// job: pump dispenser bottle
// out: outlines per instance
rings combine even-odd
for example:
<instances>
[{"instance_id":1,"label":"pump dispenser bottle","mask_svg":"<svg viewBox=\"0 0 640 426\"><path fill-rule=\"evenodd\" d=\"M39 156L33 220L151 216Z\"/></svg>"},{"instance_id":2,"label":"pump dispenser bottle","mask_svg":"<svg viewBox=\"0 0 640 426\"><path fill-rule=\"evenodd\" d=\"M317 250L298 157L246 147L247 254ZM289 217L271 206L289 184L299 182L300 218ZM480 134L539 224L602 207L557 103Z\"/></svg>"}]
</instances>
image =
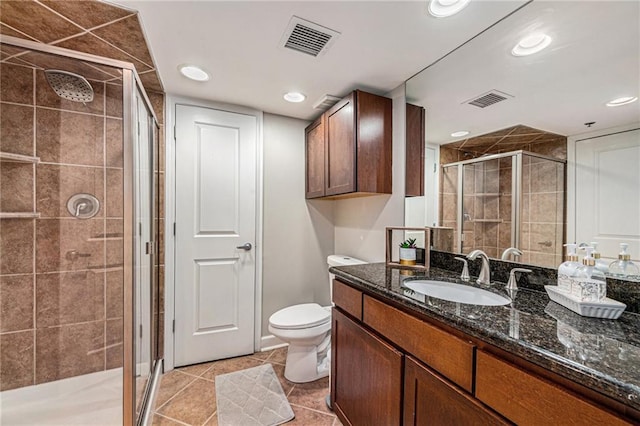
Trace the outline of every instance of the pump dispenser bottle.
<instances>
[{"instance_id":1,"label":"pump dispenser bottle","mask_svg":"<svg viewBox=\"0 0 640 426\"><path fill-rule=\"evenodd\" d=\"M606 274L609 270L609 262L605 261L606 260L601 259L601 255L599 251L598 253L597 247L599 243L597 242L591 242L589 243L594 249L592 255L595 260L596 263L595 268L602 272Z\"/></svg>"},{"instance_id":2,"label":"pump dispenser bottle","mask_svg":"<svg viewBox=\"0 0 640 426\"><path fill-rule=\"evenodd\" d=\"M638 266L631 261L631 257L629 253L627 253L628 245L627 243L620 243L621 251L618 256L618 260L613 262L609 266L609 270L612 275L619 277L640 276L640 272Z\"/></svg>"},{"instance_id":3,"label":"pump dispenser bottle","mask_svg":"<svg viewBox=\"0 0 640 426\"><path fill-rule=\"evenodd\" d=\"M572 286L572 277L580 266L576 252L576 243L570 243L563 245L567 247L567 254L565 260L558 268L558 289L565 292L570 293Z\"/></svg>"},{"instance_id":4,"label":"pump dispenser bottle","mask_svg":"<svg viewBox=\"0 0 640 426\"><path fill-rule=\"evenodd\" d=\"M596 262L592 255L593 247L588 246L583 248L588 254L582 259L582 265L577 269L573 279L571 292L574 297L583 302L596 302L600 301L606 297L606 278L604 274L596 268Z\"/></svg>"}]
</instances>

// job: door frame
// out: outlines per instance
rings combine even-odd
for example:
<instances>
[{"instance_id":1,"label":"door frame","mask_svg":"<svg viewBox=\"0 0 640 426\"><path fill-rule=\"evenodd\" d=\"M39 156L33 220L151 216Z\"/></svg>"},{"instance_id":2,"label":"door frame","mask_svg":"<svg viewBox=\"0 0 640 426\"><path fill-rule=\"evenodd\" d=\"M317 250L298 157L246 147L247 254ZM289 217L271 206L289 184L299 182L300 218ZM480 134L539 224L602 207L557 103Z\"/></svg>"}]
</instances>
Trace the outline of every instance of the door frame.
<instances>
[{"instance_id":1,"label":"door frame","mask_svg":"<svg viewBox=\"0 0 640 426\"><path fill-rule=\"evenodd\" d=\"M566 242L575 242L577 221L576 218L576 144L581 141L629 131L640 128L640 122L636 123L612 127L605 129L569 136L567 140L567 155L566 178Z\"/></svg>"},{"instance_id":2,"label":"door frame","mask_svg":"<svg viewBox=\"0 0 640 426\"><path fill-rule=\"evenodd\" d=\"M165 140L165 220L164 228L165 241L165 254L164 351L164 372L174 369L174 341L173 322L175 318L175 236L173 232L173 226L175 219L176 164L175 129L176 104L207 108L248 115L255 116L257 120L256 185L256 212L255 269L254 332L254 351L261 349L262 324L262 294L263 200L263 112L250 108L236 105L190 98L167 94L165 104L166 117Z\"/></svg>"}]
</instances>

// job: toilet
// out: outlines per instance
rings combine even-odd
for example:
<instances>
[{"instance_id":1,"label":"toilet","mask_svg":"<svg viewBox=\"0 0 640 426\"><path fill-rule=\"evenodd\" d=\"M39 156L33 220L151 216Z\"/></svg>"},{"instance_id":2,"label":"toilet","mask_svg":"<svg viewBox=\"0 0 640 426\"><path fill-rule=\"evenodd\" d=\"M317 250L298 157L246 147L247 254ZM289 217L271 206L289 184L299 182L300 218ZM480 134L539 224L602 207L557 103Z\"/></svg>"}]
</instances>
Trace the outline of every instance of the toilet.
<instances>
[{"instance_id":1,"label":"toilet","mask_svg":"<svg viewBox=\"0 0 640 426\"><path fill-rule=\"evenodd\" d=\"M305 303L284 308L274 313L269 319L269 330L272 335L289 344L286 361L284 376L291 382L300 383L310 382L328 376L330 368L331 306L323 307L316 303ZM332 255L327 258L328 267L363 264L368 263L352 257L341 255ZM330 295L332 292L333 274L329 274L329 281Z\"/></svg>"}]
</instances>

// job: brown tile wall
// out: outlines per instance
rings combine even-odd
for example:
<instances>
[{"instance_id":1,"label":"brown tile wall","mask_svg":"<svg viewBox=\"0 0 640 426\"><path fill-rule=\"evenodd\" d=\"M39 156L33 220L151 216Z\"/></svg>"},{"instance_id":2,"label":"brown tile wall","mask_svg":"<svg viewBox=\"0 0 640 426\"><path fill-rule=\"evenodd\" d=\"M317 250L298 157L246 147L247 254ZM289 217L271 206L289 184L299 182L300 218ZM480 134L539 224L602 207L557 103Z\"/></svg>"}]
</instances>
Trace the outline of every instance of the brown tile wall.
<instances>
[{"instance_id":1,"label":"brown tile wall","mask_svg":"<svg viewBox=\"0 0 640 426\"><path fill-rule=\"evenodd\" d=\"M0 69L2 87L0 93L0 150L41 157L38 165L1 162L0 167L0 212L37 211L41 217L36 219L1 219L0 227L0 391L41 383L122 366L123 269L122 244L122 108L110 108L122 104L122 85L89 80L95 92L94 101L85 105L63 100L54 93L47 83L41 70L34 67L2 63ZM99 199L101 207L97 217L86 220L71 218L66 207L68 197L79 192L91 193ZM104 239L111 232L111 240Z\"/></svg>"},{"instance_id":2,"label":"brown tile wall","mask_svg":"<svg viewBox=\"0 0 640 426\"><path fill-rule=\"evenodd\" d=\"M565 235L565 168L564 164L533 157L523 156L523 187L521 217L521 248L523 252L522 262L549 267L557 267L562 261L562 246Z\"/></svg>"},{"instance_id":3,"label":"brown tile wall","mask_svg":"<svg viewBox=\"0 0 640 426\"><path fill-rule=\"evenodd\" d=\"M563 164L524 155L523 159L521 224L520 249L524 252L520 262L555 268L562 260L562 247L565 231L565 177ZM454 250L466 253L475 248L483 249L490 257L499 257L504 250L511 246L512 167L511 158L504 158L465 166L463 189L463 208L466 219L463 224L464 241L460 250ZM457 198L455 185L457 180L457 167L442 168L440 213L442 226L456 227L455 219ZM454 158L455 150L446 148L445 158ZM460 150L458 158L464 156Z\"/></svg>"}]
</instances>

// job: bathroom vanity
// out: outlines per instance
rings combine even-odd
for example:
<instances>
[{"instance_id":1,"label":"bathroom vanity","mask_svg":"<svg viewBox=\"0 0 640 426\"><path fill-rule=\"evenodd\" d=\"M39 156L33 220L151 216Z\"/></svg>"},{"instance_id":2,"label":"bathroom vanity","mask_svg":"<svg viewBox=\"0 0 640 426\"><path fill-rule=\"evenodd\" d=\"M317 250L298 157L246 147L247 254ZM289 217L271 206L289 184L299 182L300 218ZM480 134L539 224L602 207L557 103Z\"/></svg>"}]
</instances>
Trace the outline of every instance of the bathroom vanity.
<instances>
[{"instance_id":1,"label":"bathroom vanity","mask_svg":"<svg viewBox=\"0 0 640 426\"><path fill-rule=\"evenodd\" d=\"M419 278L435 279L461 283L454 272L434 269L417 277L416 272L386 267L383 263L334 268L332 335L332 372L331 391L333 408L344 425L495 424L638 424L640 418L640 316L626 313L616 321L583 318L550 301L544 293L523 288L505 306L481 306L450 302L425 296L405 287L403 281ZM508 297L502 284L484 288Z\"/></svg>"}]
</instances>

